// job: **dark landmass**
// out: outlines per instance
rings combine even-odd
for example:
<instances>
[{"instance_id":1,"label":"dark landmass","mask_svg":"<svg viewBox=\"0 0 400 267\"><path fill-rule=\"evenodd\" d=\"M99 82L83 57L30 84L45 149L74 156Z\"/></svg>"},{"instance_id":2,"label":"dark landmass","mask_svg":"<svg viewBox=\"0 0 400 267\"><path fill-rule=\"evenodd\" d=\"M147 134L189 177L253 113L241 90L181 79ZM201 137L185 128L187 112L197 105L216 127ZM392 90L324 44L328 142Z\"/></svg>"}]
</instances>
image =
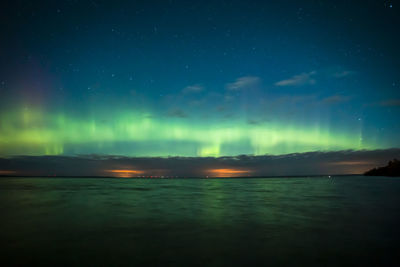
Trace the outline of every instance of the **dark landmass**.
<instances>
[{"instance_id":1,"label":"dark landmass","mask_svg":"<svg viewBox=\"0 0 400 267\"><path fill-rule=\"evenodd\" d=\"M395 159L391 161L390 160L387 166L376 168L370 170L364 173L364 175L369 176L396 176L400 177L400 161L396 159Z\"/></svg>"},{"instance_id":2,"label":"dark landmass","mask_svg":"<svg viewBox=\"0 0 400 267\"><path fill-rule=\"evenodd\" d=\"M294 178L323 178L346 177L355 177L362 176L362 174L336 174L334 175L323 174L319 175L290 175L282 176L284 175L271 176L267 175L255 176L245 176L223 177L215 177L211 176L207 177L201 176L168 176L163 177L159 176L141 176L123 177L101 176L52 176L46 175L48 176L42 175L41 176L25 175L21 176L17 175L0 175L0 179L3 178L53 178L51 179L60 178L64 178L79 179L83 178L92 179L148 179L258 179L262 179L289 178L287 179Z\"/></svg>"},{"instance_id":3,"label":"dark landmass","mask_svg":"<svg viewBox=\"0 0 400 267\"><path fill-rule=\"evenodd\" d=\"M211 177L216 176L275 177L328 175L361 174L377 166L384 166L391 159L395 158L400 159L400 147L381 150L365 150L319 151L278 155L246 155L211 157L138 157L93 154L89 155L26 156L0 157L0 175L7 176L63 177L146 176L155 177L159 176L170 177ZM229 170L223 174L223 169ZM118 174L118 170L123 171Z\"/></svg>"}]
</instances>

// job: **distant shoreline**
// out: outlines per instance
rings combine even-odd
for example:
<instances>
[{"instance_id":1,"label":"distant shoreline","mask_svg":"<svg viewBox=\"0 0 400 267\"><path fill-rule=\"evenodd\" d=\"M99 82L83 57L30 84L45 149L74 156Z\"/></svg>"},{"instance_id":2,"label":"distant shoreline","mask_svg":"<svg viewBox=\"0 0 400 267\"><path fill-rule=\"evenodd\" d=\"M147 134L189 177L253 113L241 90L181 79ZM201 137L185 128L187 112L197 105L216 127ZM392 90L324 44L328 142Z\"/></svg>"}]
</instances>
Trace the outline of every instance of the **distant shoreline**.
<instances>
[{"instance_id":1,"label":"distant shoreline","mask_svg":"<svg viewBox=\"0 0 400 267\"><path fill-rule=\"evenodd\" d=\"M400 177L400 161L396 159L392 159L394 160L389 161L387 165L383 167L374 168L364 173L365 176L379 176L396 177Z\"/></svg>"},{"instance_id":2,"label":"distant shoreline","mask_svg":"<svg viewBox=\"0 0 400 267\"><path fill-rule=\"evenodd\" d=\"M228 179L260 179L267 178L265 179L282 178L320 178L324 177L325 178L334 177L351 176L355 177L357 176L364 177L364 174L342 174L338 175L305 175L287 176L283 175L279 176L251 176L229 177L192 177L194 176L186 177L182 176L182 177L142 177L122 177L100 176L28 176L4 175L0 175L0 179L3 178L61 178L66 178L77 179L81 178L92 179L171 179Z\"/></svg>"}]
</instances>

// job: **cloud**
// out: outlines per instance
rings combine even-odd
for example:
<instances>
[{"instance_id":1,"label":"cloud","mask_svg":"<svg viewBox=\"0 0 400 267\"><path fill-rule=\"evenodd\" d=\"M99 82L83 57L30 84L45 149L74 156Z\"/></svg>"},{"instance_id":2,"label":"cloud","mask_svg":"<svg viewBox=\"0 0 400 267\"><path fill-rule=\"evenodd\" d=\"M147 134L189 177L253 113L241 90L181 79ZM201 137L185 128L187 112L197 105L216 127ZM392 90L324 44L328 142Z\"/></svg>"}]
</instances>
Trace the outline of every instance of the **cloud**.
<instances>
[{"instance_id":1,"label":"cloud","mask_svg":"<svg viewBox=\"0 0 400 267\"><path fill-rule=\"evenodd\" d=\"M387 100L365 104L364 105L364 106L369 107L399 107L400 105L400 99L387 99Z\"/></svg>"},{"instance_id":2,"label":"cloud","mask_svg":"<svg viewBox=\"0 0 400 267\"><path fill-rule=\"evenodd\" d=\"M0 158L0 170L5 175L48 176L118 176L122 177L139 175L157 175L174 176L203 177L216 170L230 170L226 173L241 173L245 170L244 176L273 176L306 175L359 174L378 166L384 166L390 160L394 158L400 158L400 148L379 150L364 150L356 151L352 150L325 152L320 151L279 155L267 155L259 156L245 155L221 157L216 158L210 157L131 157L108 155L62 156L20 156L8 158Z\"/></svg>"},{"instance_id":3,"label":"cloud","mask_svg":"<svg viewBox=\"0 0 400 267\"><path fill-rule=\"evenodd\" d=\"M174 109L170 109L167 113L167 116L171 117L182 118L187 118L188 116L182 109L176 108L172 108Z\"/></svg>"},{"instance_id":4,"label":"cloud","mask_svg":"<svg viewBox=\"0 0 400 267\"><path fill-rule=\"evenodd\" d=\"M248 124L252 125L256 125L260 124L260 121L252 119L248 119L247 122Z\"/></svg>"},{"instance_id":5,"label":"cloud","mask_svg":"<svg viewBox=\"0 0 400 267\"><path fill-rule=\"evenodd\" d=\"M198 107L202 106L205 102L205 99L195 99L197 100L192 100L188 102L187 103L188 106L194 107Z\"/></svg>"},{"instance_id":6,"label":"cloud","mask_svg":"<svg viewBox=\"0 0 400 267\"><path fill-rule=\"evenodd\" d=\"M253 76L244 76L244 77L237 78L235 82L226 84L226 88L229 90L236 91L253 87L258 85L260 82L261 81L259 77Z\"/></svg>"},{"instance_id":7,"label":"cloud","mask_svg":"<svg viewBox=\"0 0 400 267\"><path fill-rule=\"evenodd\" d=\"M317 78L342 78L350 76L355 74L356 72L355 71L345 70L335 69L337 70L323 70L318 72L318 76L316 71L306 72L300 73L302 74L295 75L290 78L276 82L274 86L293 86L308 85L312 85L316 83L317 82Z\"/></svg>"},{"instance_id":8,"label":"cloud","mask_svg":"<svg viewBox=\"0 0 400 267\"><path fill-rule=\"evenodd\" d=\"M225 96L224 94L223 100L226 102L230 102L234 100L236 98L234 96L230 94L226 94Z\"/></svg>"},{"instance_id":9,"label":"cloud","mask_svg":"<svg viewBox=\"0 0 400 267\"><path fill-rule=\"evenodd\" d=\"M250 118L246 120L247 124L252 125L258 125L263 124L269 121L267 118L255 119Z\"/></svg>"},{"instance_id":10,"label":"cloud","mask_svg":"<svg viewBox=\"0 0 400 267\"><path fill-rule=\"evenodd\" d=\"M390 99L388 100L382 101L378 104L381 106L389 107L400 106L400 99Z\"/></svg>"},{"instance_id":11,"label":"cloud","mask_svg":"<svg viewBox=\"0 0 400 267\"><path fill-rule=\"evenodd\" d=\"M350 76L356 73L355 71L343 70L345 71L340 71L334 72L333 71L332 76L336 78L341 78L345 77Z\"/></svg>"},{"instance_id":12,"label":"cloud","mask_svg":"<svg viewBox=\"0 0 400 267\"><path fill-rule=\"evenodd\" d=\"M307 94L295 95L291 94L293 95L283 95L273 100L273 102L279 104L279 105L288 104L292 105L300 103L311 103L316 102L317 98L317 95L313 94Z\"/></svg>"},{"instance_id":13,"label":"cloud","mask_svg":"<svg viewBox=\"0 0 400 267\"><path fill-rule=\"evenodd\" d=\"M204 87L198 84L194 84L196 85L191 85L186 87L181 91L186 94L193 93L198 93L204 91Z\"/></svg>"},{"instance_id":14,"label":"cloud","mask_svg":"<svg viewBox=\"0 0 400 267\"><path fill-rule=\"evenodd\" d=\"M323 104L328 104L328 105L332 104L336 104L349 101L350 99L350 97L349 96L339 95L333 95L322 99L321 102Z\"/></svg>"},{"instance_id":15,"label":"cloud","mask_svg":"<svg viewBox=\"0 0 400 267\"><path fill-rule=\"evenodd\" d=\"M298 75L295 75L288 79L282 80L275 83L276 86L295 86L311 84L311 85L316 83L316 81L314 78L316 71L312 71L307 73L302 73Z\"/></svg>"}]
</instances>

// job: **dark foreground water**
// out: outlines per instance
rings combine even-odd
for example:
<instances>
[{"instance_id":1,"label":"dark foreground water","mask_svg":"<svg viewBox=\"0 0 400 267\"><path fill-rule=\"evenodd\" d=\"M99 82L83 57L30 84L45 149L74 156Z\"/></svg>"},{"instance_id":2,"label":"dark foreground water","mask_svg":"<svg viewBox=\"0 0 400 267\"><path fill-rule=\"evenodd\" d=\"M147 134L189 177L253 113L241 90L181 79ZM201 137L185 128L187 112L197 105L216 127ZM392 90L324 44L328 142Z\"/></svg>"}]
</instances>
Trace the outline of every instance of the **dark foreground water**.
<instances>
[{"instance_id":1,"label":"dark foreground water","mask_svg":"<svg viewBox=\"0 0 400 267\"><path fill-rule=\"evenodd\" d=\"M366 177L335 177L331 178L223 179L95 179L59 178L0 178L0 265L58 265L107 266L111 265L204 266L262 265L315 266L357 265L400 266L400 178Z\"/></svg>"}]
</instances>

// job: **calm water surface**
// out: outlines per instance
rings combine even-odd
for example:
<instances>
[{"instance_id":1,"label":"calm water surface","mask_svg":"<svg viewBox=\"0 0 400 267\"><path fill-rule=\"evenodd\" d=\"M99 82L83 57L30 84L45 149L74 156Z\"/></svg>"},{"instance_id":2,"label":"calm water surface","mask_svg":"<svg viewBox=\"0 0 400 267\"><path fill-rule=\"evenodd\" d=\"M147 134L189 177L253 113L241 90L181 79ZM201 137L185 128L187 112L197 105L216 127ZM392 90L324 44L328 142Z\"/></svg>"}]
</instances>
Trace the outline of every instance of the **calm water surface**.
<instances>
[{"instance_id":1,"label":"calm water surface","mask_svg":"<svg viewBox=\"0 0 400 267\"><path fill-rule=\"evenodd\" d=\"M3 265L70 265L93 266L125 265L182 266L230 266L234 265L319 266L358 265L400 266L400 178L368 177L334 177L328 178L188 179L112 179L42 178L0 178L0 260Z\"/></svg>"}]
</instances>

